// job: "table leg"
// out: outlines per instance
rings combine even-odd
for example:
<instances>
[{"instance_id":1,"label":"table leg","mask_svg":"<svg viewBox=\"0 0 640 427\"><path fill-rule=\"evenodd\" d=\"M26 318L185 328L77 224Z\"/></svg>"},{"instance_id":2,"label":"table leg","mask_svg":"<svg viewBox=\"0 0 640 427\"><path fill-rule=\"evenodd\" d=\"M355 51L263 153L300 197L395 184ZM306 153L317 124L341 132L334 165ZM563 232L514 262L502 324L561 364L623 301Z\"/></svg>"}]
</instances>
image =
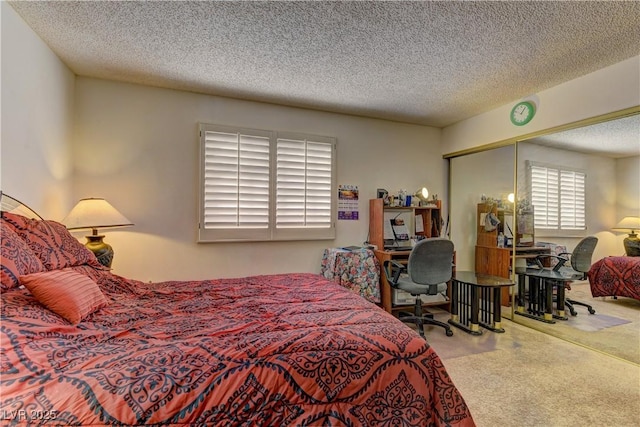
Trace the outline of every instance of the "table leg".
<instances>
[{"instance_id":1,"label":"table leg","mask_svg":"<svg viewBox=\"0 0 640 427\"><path fill-rule=\"evenodd\" d=\"M556 313L553 317L560 320L568 320L568 318L565 314L564 306L565 296L565 283L561 281L555 282L556 288Z\"/></svg>"},{"instance_id":2,"label":"table leg","mask_svg":"<svg viewBox=\"0 0 640 427\"><path fill-rule=\"evenodd\" d=\"M501 293L501 288L493 288L493 327L495 332L504 332L504 330L501 326L501 303L500 299Z\"/></svg>"},{"instance_id":3,"label":"table leg","mask_svg":"<svg viewBox=\"0 0 640 427\"><path fill-rule=\"evenodd\" d=\"M545 321L551 321L553 318L553 282L546 280L541 280L542 286L544 286L545 308L544 317Z\"/></svg>"},{"instance_id":4,"label":"table leg","mask_svg":"<svg viewBox=\"0 0 640 427\"><path fill-rule=\"evenodd\" d=\"M479 291L477 286L471 285L471 322L470 327L472 331L479 331Z\"/></svg>"},{"instance_id":5,"label":"table leg","mask_svg":"<svg viewBox=\"0 0 640 427\"><path fill-rule=\"evenodd\" d=\"M452 281L453 284L451 296L452 300L451 309L451 317L448 321L450 324L472 335L481 335L482 332L479 328L478 318L479 304L477 287L469 284L456 281ZM471 324L467 327L468 320L469 288L471 288ZM459 320L462 313L462 321Z\"/></svg>"},{"instance_id":6,"label":"table leg","mask_svg":"<svg viewBox=\"0 0 640 427\"><path fill-rule=\"evenodd\" d=\"M484 321L480 322L480 326L497 333L503 333L506 331L501 326L501 289L498 287L490 287L492 288L487 288L482 292L491 301L486 301L482 309ZM491 324L484 323L490 319ZM487 313L483 313L486 309Z\"/></svg>"},{"instance_id":7,"label":"table leg","mask_svg":"<svg viewBox=\"0 0 640 427\"><path fill-rule=\"evenodd\" d=\"M458 281L452 279L451 295L450 310L451 318L450 316L451 321L455 322L459 322L459 297L458 288L460 285Z\"/></svg>"},{"instance_id":8,"label":"table leg","mask_svg":"<svg viewBox=\"0 0 640 427\"><path fill-rule=\"evenodd\" d=\"M548 314L549 307L544 307L544 313L542 305L546 302L548 306L552 301L553 294L546 291L548 287L545 283L545 281L537 277L529 276L529 299L528 308L525 312L524 301L524 282L523 275L520 275L518 283L519 287L519 299L522 306L519 306L515 314L527 317L547 323L555 323L550 311ZM551 300L547 300L550 296Z\"/></svg>"},{"instance_id":9,"label":"table leg","mask_svg":"<svg viewBox=\"0 0 640 427\"><path fill-rule=\"evenodd\" d=\"M525 296L526 276L521 274L518 277L518 293L517 300L518 298L517 309L517 313L525 313Z\"/></svg>"},{"instance_id":10,"label":"table leg","mask_svg":"<svg viewBox=\"0 0 640 427\"><path fill-rule=\"evenodd\" d=\"M540 309L539 286L539 279L533 277L529 277L529 308L528 312L536 316L540 316Z\"/></svg>"}]
</instances>

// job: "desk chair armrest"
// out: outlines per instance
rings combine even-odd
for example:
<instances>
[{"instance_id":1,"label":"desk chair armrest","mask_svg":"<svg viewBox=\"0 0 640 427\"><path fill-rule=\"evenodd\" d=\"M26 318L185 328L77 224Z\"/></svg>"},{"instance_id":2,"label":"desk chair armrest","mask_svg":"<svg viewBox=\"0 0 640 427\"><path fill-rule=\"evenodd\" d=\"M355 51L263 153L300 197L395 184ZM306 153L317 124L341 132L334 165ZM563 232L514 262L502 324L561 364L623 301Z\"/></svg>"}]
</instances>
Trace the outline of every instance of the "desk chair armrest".
<instances>
[{"instance_id":1,"label":"desk chair armrest","mask_svg":"<svg viewBox=\"0 0 640 427\"><path fill-rule=\"evenodd\" d=\"M557 271L564 266L565 263L569 261L568 257L564 257L559 255L566 255L564 254L571 255L566 253L562 253L558 255L543 254L536 256L535 261L540 269L544 268L542 260L548 258L552 258L557 260L557 264L553 267L553 271Z\"/></svg>"},{"instance_id":2,"label":"desk chair armrest","mask_svg":"<svg viewBox=\"0 0 640 427\"><path fill-rule=\"evenodd\" d=\"M392 287L396 288L400 276L403 272L407 272L407 267L404 265L397 262L393 260L386 260L383 264L384 273L388 281ZM392 276L390 274L392 270L390 267L391 266L396 270Z\"/></svg>"}]
</instances>

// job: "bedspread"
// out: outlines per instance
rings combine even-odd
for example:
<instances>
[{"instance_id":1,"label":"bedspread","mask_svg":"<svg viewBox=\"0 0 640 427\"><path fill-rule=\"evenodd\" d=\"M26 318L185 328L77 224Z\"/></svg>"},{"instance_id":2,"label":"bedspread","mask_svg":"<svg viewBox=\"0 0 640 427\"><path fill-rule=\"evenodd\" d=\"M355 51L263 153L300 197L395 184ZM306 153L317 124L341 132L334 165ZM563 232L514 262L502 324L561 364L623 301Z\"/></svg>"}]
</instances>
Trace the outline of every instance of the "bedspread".
<instances>
[{"instance_id":1,"label":"bedspread","mask_svg":"<svg viewBox=\"0 0 640 427\"><path fill-rule=\"evenodd\" d=\"M25 288L2 292L1 323L1 412L3 425L21 425L27 420L58 425L278 425L407 425L474 425L470 413L436 353L415 332L379 308L317 274L291 274L202 281L167 282L150 285L84 266L72 268L95 279L110 303L75 327L41 306Z\"/></svg>"},{"instance_id":2,"label":"bedspread","mask_svg":"<svg viewBox=\"0 0 640 427\"><path fill-rule=\"evenodd\" d=\"M604 296L620 296L632 298L640 301L640 257L623 257L609 257L599 260L592 265L588 273L588 277L593 297Z\"/></svg>"}]
</instances>

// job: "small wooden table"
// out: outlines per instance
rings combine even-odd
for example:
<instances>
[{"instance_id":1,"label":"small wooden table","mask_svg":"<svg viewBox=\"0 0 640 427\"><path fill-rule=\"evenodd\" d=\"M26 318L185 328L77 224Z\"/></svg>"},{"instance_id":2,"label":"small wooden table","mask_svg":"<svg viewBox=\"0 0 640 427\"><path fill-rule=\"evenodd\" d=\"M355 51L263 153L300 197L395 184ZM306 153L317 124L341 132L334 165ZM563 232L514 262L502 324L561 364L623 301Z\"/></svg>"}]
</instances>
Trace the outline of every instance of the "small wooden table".
<instances>
[{"instance_id":1,"label":"small wooden table","mask_svg":"<svg viewBox=\"0 0 640 427\"><path fill-rule=\"evenodd\" d=\"M512 281L501 277L483 274L470 271L456 271L452 277L451 298L451 317L448 322L453 325L473 335L482 335L481 326L494 332L503 333L505 329L501 328L501 288L515 285Z\"/></svg>"}]
</instances>

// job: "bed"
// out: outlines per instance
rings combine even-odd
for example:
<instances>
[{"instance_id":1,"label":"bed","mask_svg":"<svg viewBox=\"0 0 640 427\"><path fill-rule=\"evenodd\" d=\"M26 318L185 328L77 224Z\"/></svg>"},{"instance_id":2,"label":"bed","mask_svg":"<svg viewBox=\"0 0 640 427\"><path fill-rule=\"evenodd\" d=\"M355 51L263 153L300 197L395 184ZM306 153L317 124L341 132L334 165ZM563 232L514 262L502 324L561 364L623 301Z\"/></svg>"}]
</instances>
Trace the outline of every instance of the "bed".
<instances>
[{"instance_id":1,"label":"bed","mask_svg":"<svg viewBox=\"0 0 640 427\"><path fill-rule=\"evenodd\" d=\"M599 260L592 265L588 273L588 279L590 284L591 292L593 297L605 296L626 297L633 298L640 301L640 257L614 256L610 256Z\"/></svg>"},{"instance_id":2,"label":"bed","mask_svg":"<svg viewBox=\"0 0 640 427\"><path fill-rule=\"evenodd\" d=\"M3 211L2 216L2 267L0 345L0 409L3 425L41 424L62 425L269 425L335 425L474 426L468 407L435 352L417 333L375 305L319 275L298 273L198 281L174 281L151 284L118 276L101 266L92 254L58 223Z\"/></svg>"}]
</instances>

